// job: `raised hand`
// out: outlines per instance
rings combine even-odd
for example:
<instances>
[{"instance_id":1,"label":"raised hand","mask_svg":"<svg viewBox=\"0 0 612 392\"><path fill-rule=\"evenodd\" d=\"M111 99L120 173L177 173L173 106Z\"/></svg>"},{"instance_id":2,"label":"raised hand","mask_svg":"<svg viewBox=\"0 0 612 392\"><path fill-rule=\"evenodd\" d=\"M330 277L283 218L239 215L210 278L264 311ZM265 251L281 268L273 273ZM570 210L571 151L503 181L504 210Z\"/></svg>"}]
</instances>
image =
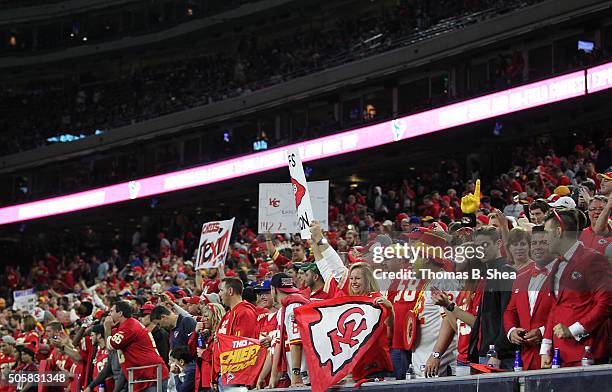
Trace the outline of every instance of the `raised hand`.
<instances>
[{"instance_id":1,"label":"raised hand","mask_svg":"<svg viewBox=\"0 0 612 392\"><path fill-rule=\"evenodd\" d=\"M476 180L474 193L463 196L461 200L461 208L462 212L467 214L474 213L477 211L480 205L480 179Z\"/></svg>"}]
</instances>

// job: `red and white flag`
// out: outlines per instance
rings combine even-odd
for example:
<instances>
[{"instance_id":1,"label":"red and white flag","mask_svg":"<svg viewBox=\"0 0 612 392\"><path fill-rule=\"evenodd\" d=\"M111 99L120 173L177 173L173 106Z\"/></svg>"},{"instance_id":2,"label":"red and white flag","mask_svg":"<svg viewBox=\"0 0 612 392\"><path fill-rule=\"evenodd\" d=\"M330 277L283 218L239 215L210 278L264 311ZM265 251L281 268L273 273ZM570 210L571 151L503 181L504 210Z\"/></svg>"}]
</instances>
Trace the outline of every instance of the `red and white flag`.
<instances>
[{"instance_id":1,"label":"red and white flag","mask_svg":"<svg viewBox=\"0 0 612 392\"><path fill-rule=\"evenodd\" d=\"M352 296L345 296L327 300L313 302L295 309L295 316L302 340L308 366L313 392L322 392L352 372L353 368L367 353L373 345L379 344L379 339L386 327L387 310L383 307L374 303L374 299L370 297Z\"/></svg>"}]
</instances>

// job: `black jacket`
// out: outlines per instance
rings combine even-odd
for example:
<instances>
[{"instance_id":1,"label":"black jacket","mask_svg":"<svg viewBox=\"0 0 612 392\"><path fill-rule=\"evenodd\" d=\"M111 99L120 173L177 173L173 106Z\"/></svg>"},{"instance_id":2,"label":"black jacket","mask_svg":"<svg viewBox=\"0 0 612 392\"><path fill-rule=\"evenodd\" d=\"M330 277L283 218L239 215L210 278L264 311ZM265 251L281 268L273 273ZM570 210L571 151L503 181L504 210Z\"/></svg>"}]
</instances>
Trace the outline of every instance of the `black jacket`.
<instances>
[{"instance_id":1,"label":"black jacket","mask_svg":"<svg viewBox=\"0 0 612 392\"><path fill-rule=\"evenodd\" d=\"M471 332L469 348L469 360L473 363L478 363L478 356L485 357L489 349L489 345L494 344L499 359L513 358L516 346L510 343L507 339L503 324L503 318L504 312L510 300L514 279L487 279L474 325ZM516 272L514 268L507 264L505 258L498 258L491 263L487 264L487 271L512 272ZM479 342L479 331L482 330L482 342Z\"/></svg>"},{"instance_id":2,"label":"black jacket","mask_svg":"<svg viewBox=\"0 0 612 392\"><path fill-rule=\"evenodd\" d=\"M168 366L169 360L169 336L168 332L164 329L158 326L156 326L151 333L154 339L156 346L157 350L159 354Z\"/></svg>"}]
</instances>

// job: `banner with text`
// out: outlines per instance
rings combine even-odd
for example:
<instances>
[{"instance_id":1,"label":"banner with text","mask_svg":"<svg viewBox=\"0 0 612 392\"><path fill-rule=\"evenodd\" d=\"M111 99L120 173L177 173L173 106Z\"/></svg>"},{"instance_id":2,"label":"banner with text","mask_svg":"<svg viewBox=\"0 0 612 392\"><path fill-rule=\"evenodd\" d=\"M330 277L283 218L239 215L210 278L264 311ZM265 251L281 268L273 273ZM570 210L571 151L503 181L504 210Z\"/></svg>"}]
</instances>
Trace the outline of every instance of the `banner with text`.
<instances>
[{"instance_id":1,"label":"banner with text","mask_svg":"<svg viewBox=\"0 0 612 392\"><path fill-rule=\"evenodd\" d=\"M292 184L288 183L261 183L259 186L259 212L258 233L296 233L300 231L297 216L297 210L295 206L295 199L293 192ZM324 231L328 229L329 181L315 181L307 183L310 194L312 207L315 220L319 221Z\"/></svg>"},{"instance_id":2,"label":"banner with text","mask_svg":"<svg viewBox=\"0 0 612 392\"><path fill-rule=\"evenodd\" d=\"M229 220L208 222L203 225L196 260L196 269L211 268L215 268L224 265L229 246L232 229L235 217Z\"/></svg>"},{"instance_id":3,"label":"banner with text","mask_svg":"<svg viewBox=\"0 0 612 392\"><path fill-rule=\"evenodd\" d=\"M220 365L223 385L239 384L243 385L252 386L256 384L257 380L265 361L267 349L260 345L257 339L243 338L221 334L217 334L220 357Z\"/></svg>"}]
</instances>

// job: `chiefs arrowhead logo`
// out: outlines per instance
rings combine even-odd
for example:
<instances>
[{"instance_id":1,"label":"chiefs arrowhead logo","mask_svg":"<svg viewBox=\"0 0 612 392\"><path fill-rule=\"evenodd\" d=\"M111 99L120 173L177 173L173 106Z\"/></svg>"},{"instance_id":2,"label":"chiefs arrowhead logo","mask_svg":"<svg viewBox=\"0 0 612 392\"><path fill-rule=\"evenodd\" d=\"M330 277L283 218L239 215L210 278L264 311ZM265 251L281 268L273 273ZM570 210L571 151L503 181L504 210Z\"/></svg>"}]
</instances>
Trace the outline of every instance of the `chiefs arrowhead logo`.
<instances>
[{"instance_id":1,"label":"chiefs arrowhead logo","mask_svg":"<svg viewBox=\"0 0 612 392\"><path fill-rule=\"evenodd\" d=\"M336 374L352 361L362 347L370 340L381 320L382 310L370 303L355 302L342 305L334 305L326 307L320 307L316 309L319 313L320 319L308 325L314 350L322 367L329 363L331 367L332 376Z\"/></svg>"},{"instance_id":2,"label":"chiefs arrowhead logo","mask_svg":"<svg viewBox=\"0 0 612 392\"><path fill-rule=\"evenodd\" d=\"M293 178L291 178L291 180L294 196L295 194L296 208L298 208L304 196L306 191L305 187L298 182Z\"/></svg>"}]
</instances>

